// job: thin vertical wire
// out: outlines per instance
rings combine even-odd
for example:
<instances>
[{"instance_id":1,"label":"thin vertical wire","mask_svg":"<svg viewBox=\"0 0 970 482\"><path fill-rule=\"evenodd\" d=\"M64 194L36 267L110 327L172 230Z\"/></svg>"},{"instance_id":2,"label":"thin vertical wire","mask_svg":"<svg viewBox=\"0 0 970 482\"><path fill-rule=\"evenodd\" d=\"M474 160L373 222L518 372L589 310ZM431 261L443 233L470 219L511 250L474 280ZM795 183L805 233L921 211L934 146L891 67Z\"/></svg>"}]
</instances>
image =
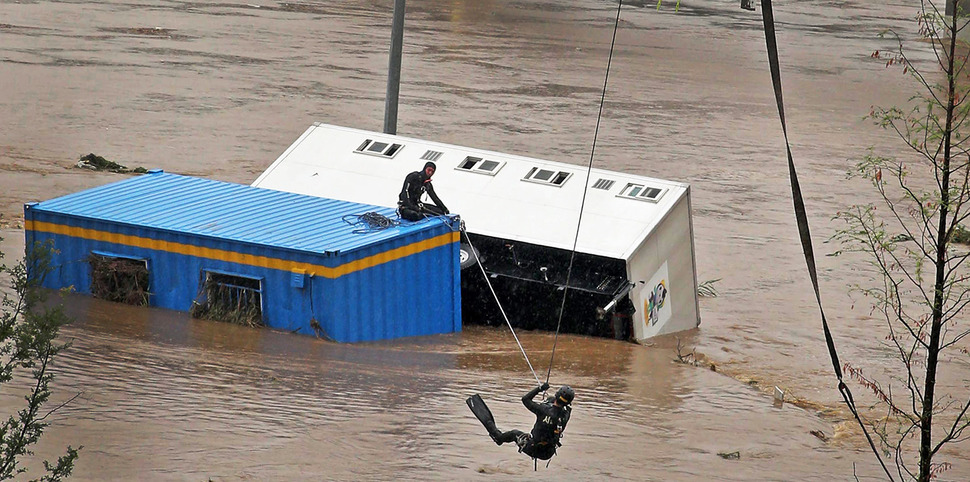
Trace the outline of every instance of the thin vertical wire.
<instances>
[{"instance_id":1,"label":"thin vertical wire","mask_svg":"<svg viewBox=\"0 0 970 482\"><path fill-rule=\"evenodd\" d=\"M582 201L575 234L562 300L559 312L555 337L546 378L548 384L554 360L567 295L572 272L584 209L595 151L597 138L603 112L610 70L615 46L619 20L622 6L622 0L618 0L618 5L606 71L592 145L584 186Z\"/></svg>"}]
</instances>

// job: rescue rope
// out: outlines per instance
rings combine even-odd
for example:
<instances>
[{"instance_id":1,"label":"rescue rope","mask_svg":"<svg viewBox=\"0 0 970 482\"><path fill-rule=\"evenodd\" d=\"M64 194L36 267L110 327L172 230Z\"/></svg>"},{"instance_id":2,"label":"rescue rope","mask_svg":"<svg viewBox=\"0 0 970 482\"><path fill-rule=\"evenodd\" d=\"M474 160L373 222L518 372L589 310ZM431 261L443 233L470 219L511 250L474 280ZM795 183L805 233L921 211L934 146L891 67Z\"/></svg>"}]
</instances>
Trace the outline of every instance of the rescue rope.
<instances>
[{"instance_id":1,"label":"rescue rope","mask_svg":"<svg viewBox=\"0 0 970 482\"><path fill-rule=\"evenodd\" d=\"M567 296L578 243L578 239L580 231L593 163L597 139L604 107L606 94L613 55L615 48L616 38L623 0L619 0L616 15L604 81L594 133L584 186L583 195L576 227L574 240L567 272L566 280L558 318L554 341L546 377L546 384L549 380L554 361Z\"/></svg>"},{"instance_id":2,"label":"rescue rope","mask_svg":"<svg viewBox=\"0 0 970 482\"><path fill-rule=\"evenodd\" d=\"M477 264L482 273L487 285L493 296L505 321L509 328L533 375L536 380L537 384L541 384L538 376L525 350L517 336L507 315L492 285L479 257L475 256ZM465 229L463 222L460 229L468 243L472 253L478 253L471 241L470 237Z\"/></svg>"},{"instance_id":3,"label":"rescue rope","mask_svg":"<svg viewBox=\"0 0 970 482\"><path fill-rule=\"evenodd\" d=\"M606 71L590 155L577 225L569 262L562 300L559 311L556 330L545 382L549 382L557 348L563 315L571 278L571 274L574 264L579 235L585 204L595 151L596 142L603 112L608 81L616 41L616 37L623 1L619 0L615 19ZM500 311L528 365L537 383L541 383L529 358L512 326L481 262L480 258L476 257L476 262L498 306ZM462 223L461 230L472 251L476 252L469 236Z\"/></svg>"},{"instance_id":4,"label":"rescue rope","mask_svg":"<svg viewBox=\"0 0 970 482\"><path fill-rule=\"evenodd\" d=\"M367 212L362 215L346 215L342 217L343 221L353 226L360 226L352 231L355 234L364 234L382 230L390 227L399 225L400 221L389 218L376 212Z\"/></svg>"},{"instance_id":5,"label":"rescue rope","mask_svg":"<svg viewBox=\"0 0 970 482\"><path fill-rule=\"evenodd\" d=\"M784 110L779 62L772 9L770 0L762 0L762 9L767 51L772 80L777 106L785 140L794 208L802 248L818 306L820 311L824 336L835 374L838 380L838 389L849 409L861 427L873 452L882 466L889 480L894 480L879 453L857 410L850 390L844 382L838 354L826 318L822 305L811 236L806 212L788 139Z\"/></svg>"}]
</instances>

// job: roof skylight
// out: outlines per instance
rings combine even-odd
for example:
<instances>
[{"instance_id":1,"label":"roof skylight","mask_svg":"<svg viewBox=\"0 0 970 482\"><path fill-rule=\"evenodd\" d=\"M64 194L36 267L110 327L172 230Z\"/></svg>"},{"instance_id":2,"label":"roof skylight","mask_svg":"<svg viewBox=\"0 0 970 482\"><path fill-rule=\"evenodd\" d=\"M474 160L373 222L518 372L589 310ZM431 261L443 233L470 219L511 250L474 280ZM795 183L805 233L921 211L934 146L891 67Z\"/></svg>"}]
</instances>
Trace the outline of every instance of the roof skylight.
<instances>
[{"instance_id":1,"label":"roof skylight","mask_svg":"<svg viewBox=\"0 0 970 482\"><path fill-rule=\"evenodd\" d=\"M377 141L370 139L366 139L354 152L388 158L393 158L405 145Z\"/></svg>"},{"instance_id":2,"label":"roof skylight","mask_svg":"<svg viewBox=\"0 0 970 482\"><path fill-rule=\"evenodd\" d=\"M505 165L505 161L497 161L471 156L467 156L455 169L493 176Z\"/></svg>"},{"instance_id":3,"label":"roof skylight","mask_svg":"<svg viewBox=\"0 0 970 482\"><path fill-rule=\"evenodd\" d=\"M537 167L533 167L522 180L532 182L551 185L559 187L563 185L573 174L565 171L554 171Z\"/></svg>"},{"instance_id":4,"label":"roof skylight","mask_svg":"<svg viewBox=\"0 0 970 482\"><path fill-rule=\"evenodd\" d=\"M639 200L653 202L658 202L667 190L666 188L662 188L633 183L628 183L620 192L616 197L622 197Z\"/></svg>"}]
</instances>

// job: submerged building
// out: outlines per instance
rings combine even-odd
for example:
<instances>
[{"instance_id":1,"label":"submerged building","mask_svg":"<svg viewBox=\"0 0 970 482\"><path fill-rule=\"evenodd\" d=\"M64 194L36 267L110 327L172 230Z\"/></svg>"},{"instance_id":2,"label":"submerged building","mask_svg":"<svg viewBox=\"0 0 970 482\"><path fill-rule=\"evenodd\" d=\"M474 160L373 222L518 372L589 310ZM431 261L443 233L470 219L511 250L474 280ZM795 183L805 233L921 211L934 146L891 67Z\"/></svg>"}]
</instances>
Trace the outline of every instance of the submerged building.
<instances>
[{"instance_id":1,"label":"submerged building","mask_svg":"<svg viewBox=\"0 0 970 482\"><path fill-rule=\"evenodd\" d=\"M25 204L25 228L27 247L37 242L53 244L53 270L45 279L44 286L55 289L70 287L81 293L99 292L125 301L199 314L207 318L233 317L259 325L350 342L455 332L461 330L461 304L458 219L443 216L414 223L394 223L395 209L153 171L148 174L42 202ZM386 221L375 225L364 222L368 217ZM432 297L433 303L414 303Z\"/></svg>"},{"instance_id":2,"label":"submerged building","mask_svg":"<svg viewBox=\"0 0 970 482\"><path fill-rule=\"evenodd\" d=\"M308 128L251 186L388 207L395 207L404 177L430 161L438 165L434 178L435 190L453 213L458 213L467 225L466 255L480 259L485 275L475 266L461 271L462 311L465 322L493 324L504 322L486 281L486 275L514 327L556 329L564 290L569 287L561 322L564 332L638 340L697 327L700 323L689 186L685 184L599 169L587 173L586 167L317 123Z\"/></svg>"}]
</instances>

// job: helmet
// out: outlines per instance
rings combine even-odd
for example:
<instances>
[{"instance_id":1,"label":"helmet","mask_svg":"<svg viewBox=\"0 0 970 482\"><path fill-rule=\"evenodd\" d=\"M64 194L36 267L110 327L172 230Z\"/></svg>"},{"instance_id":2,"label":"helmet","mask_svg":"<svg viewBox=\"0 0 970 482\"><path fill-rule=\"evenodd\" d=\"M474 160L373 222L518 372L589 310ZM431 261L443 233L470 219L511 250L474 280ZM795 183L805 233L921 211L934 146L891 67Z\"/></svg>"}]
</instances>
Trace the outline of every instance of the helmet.
<instances>
[{"instance_id":1,"label":"helmet","mask_svg":"<svg viewBox=\"0 0 970 482\"><path fill-rule=\"evenodd\" d=\"M574 391L571 387L564 385L558 390L556 394L555 399L563 405L569 405L573 400L575 395Z\"/></svg>"}]
</instances>

